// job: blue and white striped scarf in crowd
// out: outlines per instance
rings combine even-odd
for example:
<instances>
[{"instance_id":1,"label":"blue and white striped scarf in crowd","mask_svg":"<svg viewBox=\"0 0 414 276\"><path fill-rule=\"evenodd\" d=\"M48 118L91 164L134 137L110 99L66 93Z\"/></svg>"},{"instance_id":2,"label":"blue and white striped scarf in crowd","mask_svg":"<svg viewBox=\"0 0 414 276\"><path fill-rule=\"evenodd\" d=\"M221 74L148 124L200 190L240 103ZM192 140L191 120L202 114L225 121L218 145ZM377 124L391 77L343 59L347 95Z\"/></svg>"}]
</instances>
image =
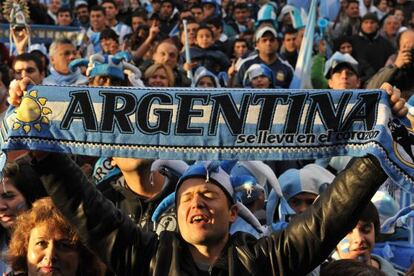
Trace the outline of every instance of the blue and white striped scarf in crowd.
<instances>
[{"instance_id":1,"label":"blue and white striped scarf in crowd","mask_svg":"<svg viewBox=\"0 0 414 276\"><path fill-rule=\"evenodd\" d=\"M1 132L4 151L24 148L108 157L115 156L161 159L206 160L268 160L317 159L340 155L361 156L372 153L379 159L384 169L393 180L406 190L413 191L414 173L414 133L398 120L392 117L386 93L380 90L349 90L345 91L323 90L272 90L226 89L158 88L56 86L34 86L26 93L19 108L8 110Z\"/></svg>"}]
</instances>

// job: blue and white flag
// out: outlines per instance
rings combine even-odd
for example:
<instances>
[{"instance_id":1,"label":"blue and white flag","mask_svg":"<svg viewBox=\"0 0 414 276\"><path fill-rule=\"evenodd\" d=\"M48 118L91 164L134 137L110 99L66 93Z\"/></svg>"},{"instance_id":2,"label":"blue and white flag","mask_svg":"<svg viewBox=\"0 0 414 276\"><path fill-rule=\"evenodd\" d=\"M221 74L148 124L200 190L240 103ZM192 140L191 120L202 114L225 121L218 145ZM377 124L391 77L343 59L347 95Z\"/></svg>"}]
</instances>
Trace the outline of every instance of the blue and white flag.
<instances>
[{"instance_id":1,"label":"blue and white flag","mask_svg":"<svg viewBox=\"0 0 414 276\"><path fill-rule=\"evenodd\" d=\"M314 39L314 35L316 22L316 18L317 0L312 0L307 19L304 36L302 42L296 65L294 75L290 87L292 89L307 89L312 88L311 79L310 80L311 70L311 64L312 54Z\"/></svg>"},{"instance_id":2,"label":"blue and white flag","mask_svg":"<svg viewBox=\"0 0 414 276\"><path fill-rule=\"evenodd\" d=\"M335 21L336 18L339 12L341 7L340 0L320 0L320 4L319 11L320 17L328 19L330 21Z\"/></svg>"},{"instance_id":3,"label":"blue and white flag","mask_svg":"<svg viewBox=\"0 0 414 276\"><path fill-rule=\"evenodd\" d=\"M192 160L279 160L316 159L342 155L354 156L375 155L393 181L408 191L414 191L414 131L405 127L399 120L392 117L387 94L381 90L280 90L161 88L55 86L33 86L23 97L20 107L8 109L1 131L3 151L29 149L108 157L114 156L159 159Z\"/></svg>"}]
</instances>

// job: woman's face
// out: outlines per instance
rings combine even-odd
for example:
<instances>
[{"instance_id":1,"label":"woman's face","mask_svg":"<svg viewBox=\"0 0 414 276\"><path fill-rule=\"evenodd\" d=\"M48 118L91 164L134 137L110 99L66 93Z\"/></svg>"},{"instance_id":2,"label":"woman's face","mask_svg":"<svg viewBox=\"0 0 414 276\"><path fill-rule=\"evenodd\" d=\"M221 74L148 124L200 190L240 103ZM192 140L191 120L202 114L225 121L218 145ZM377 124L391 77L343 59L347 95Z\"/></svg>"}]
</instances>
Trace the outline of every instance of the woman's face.
<instances>
[{"instance_id":1,"label":"woman's face","mask_svg":"<svg viewBox=\"0 0 414 276\"><path fill-rule=\"evenodd\" d=\"M213 82L212 78L208 76L206 76L202 77L199 81L198 80L197 87L202 87L213 88L215 87L215 83Z\"/></svg>"},{"instance_id":2,"label":"woman's face","mask_svg":"<svg viewBox=\"0 0 414 276\"><path fill-rule=\"evenodd\" d=\"M159 69L155 71L153 75L149 77L148 81L148 85L151 87L168 87L169 85L167 74L163 68L159 68Z\"/></svg>"},{"instance_id":3,"label":"woman's face","mask_svg":"<svg viewBox=\"0 0 414 276\"><path fill-rule=\"evenodd\" d=\"M251 82L252 84L252 88L259 88L263 89L270 88L270 81L268 77L261 75L263 76L260 76L253 78Z\"/></svg>"},{"instance_id":4,"label":"woman's face","mask_svg":"<svg viewBox=\"0 0 414 276\"><path fill-rule=\"evenodd\" d=\"M57 230L51 229L44 223L31 229L27 252L27 260L28 276L47 275L76 276L79 264L79 253L76 248L76 246L72 244L66 235Z\"/></svg>"},{"instance_id":5,"label":"woman's face","mask_svg":"<svg viewBox=\"0 0 414 276\"><path fill-rule=\"evenodd\" d=\"M1 226L5 228L9 228L15 221L17 216L23 211L27 210L27 206L26 201L24 197L17 188L16 189L9 178L5 177L0 185L0 222Z\"/></svg>"}]
</instances>

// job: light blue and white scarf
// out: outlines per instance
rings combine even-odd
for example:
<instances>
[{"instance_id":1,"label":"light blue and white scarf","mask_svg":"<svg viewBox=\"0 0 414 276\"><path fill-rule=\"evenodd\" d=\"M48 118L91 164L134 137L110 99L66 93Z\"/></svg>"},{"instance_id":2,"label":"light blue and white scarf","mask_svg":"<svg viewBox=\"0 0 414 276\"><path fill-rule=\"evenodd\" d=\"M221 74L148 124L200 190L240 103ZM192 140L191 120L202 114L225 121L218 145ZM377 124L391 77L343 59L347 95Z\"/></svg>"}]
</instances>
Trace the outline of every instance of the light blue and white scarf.
<instances>
[{"instance_id":1,"label":"light blue and white scarf","mask_svg":"<svg viewBox=\"0 0 414 276\"><path fill-rule=\"evenodd\" d=\"M387 94L380 90L350 90L344 91L322 90L264 90L230 89L158 88L55 86L34 86L26 93L19 108L9 110L1 130L4 151L24 148L108 157L113 156L133 157L157 159L208 160L264 160L315 159L343 155L355 156L374 155L379 159L383 168L392 179L406 190L413 191L414 173L414 133L391 115Z\"/></svg>"}]
</instances>

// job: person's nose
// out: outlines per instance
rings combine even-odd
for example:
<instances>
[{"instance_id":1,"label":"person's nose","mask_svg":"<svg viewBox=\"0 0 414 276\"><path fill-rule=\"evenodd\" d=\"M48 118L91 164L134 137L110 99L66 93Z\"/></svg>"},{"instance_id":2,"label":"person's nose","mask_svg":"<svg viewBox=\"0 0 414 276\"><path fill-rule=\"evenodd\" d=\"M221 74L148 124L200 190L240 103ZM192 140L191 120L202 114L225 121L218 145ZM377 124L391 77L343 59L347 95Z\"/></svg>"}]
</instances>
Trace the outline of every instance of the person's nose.
<instances>
[{"instance_id":1,"label":"person's nose","mask_svg":"<svg viewBox=\"0 0 414 276\"><path fill-rule=\"evenodd\" d=\"M352 239L353 243L358 243L358 244L363 242L365 239L365 237L362 232L358 229L354 229L352 235Z\"/></svg>"},{"instance_id":2,"label":"person's nose","mask_svg":"<svg viewBox=\"0 0 414 276\"><path fill-rule=\"evenodd\" d=\"M45 250L45 254L43 259L47 259L49 261L47 262L52 262L56 261L57 257L57 250L55 242L51 241L48 244L46 249Z\"/></svg>"},{"instance_id":3,"label":"person's nose","mask_svg":"<svg viewBox=\"0 0 414 276\"><path fill-rule=\"evenodd\" d=\"M201 196L202 195L197 194L196 193L192 199L191 204L192 209L193 208L202 208L204 206L204 202Z\"/></svg>"},{"instance_id":4,"label":"person's nose","mask_svg":"<svg viewBox=\"0 0 414 276\"><path fill-rule=\"evenodd\" d=\"M1 199L0 200L0 211L4 211L8 209L8 205L5 200Z\"/></svg>"}]
</instances>

